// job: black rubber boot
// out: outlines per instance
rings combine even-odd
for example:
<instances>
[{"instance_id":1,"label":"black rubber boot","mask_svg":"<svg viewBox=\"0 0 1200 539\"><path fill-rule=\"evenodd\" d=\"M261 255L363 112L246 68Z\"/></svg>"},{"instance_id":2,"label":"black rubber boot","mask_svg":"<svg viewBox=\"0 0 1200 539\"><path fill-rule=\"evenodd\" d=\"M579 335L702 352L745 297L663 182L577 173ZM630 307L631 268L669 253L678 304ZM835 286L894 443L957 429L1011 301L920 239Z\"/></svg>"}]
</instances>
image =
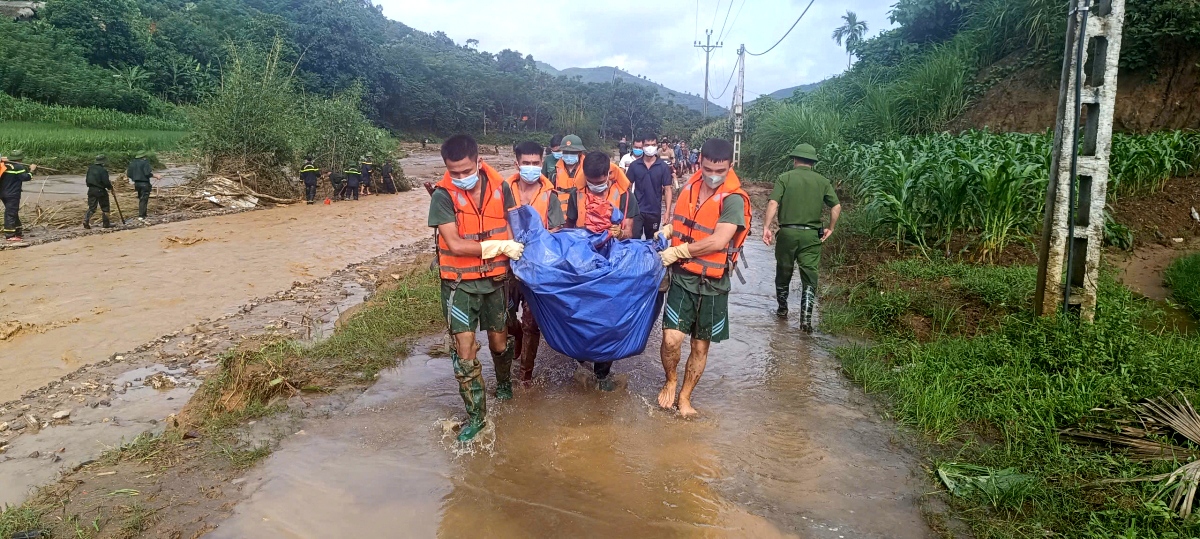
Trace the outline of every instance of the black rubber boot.
<instances>
[{"instance_id":1,"label":"black rubber boot","mask_svg":"<svg viewBox=\"0 0 1200 539\"><path fill-rule=\"evenodd\" d=\"M778 306L776 314L779 318L787 319L789 312L788 305L789 293L789 289L786 288L782 289L777 289L777 302Z\"/></svg>"},{"instance_id":2,"label":"black rubber boot","mask_svg":"<svg viewBox=\"0 0 1200 539\"><path fill-rule=\"evenodd\" d=\"M802 330L809 334L813 334L814 330L812 323L816 300L815 288L808 286L802 286L801 322L800 326Z\"/></svg>"},{"instance_id":3,"label":"black rubber boot","mask_svg":"<svg viewBox=\"0 0 1200 539\"><path fill-rule=\"evenodd\" d=\"M102 227L105 228L110 228L112 227L108 213L102 213Z\"/></svg>"},{"instance_id":4,"label":"black rubber boot","mask_svg":"<svg viewBox=\"0 0 1200 539\"><path fill-rule=\"evenodd\" d=\"M515 355L515 340L513 336L509 336L507 340L507 345L505 350L500 353L492 352L497 381L496 396L497 400L504 401L509 400L513 398L512 377L512 366Z\"/></svg>"},{"instance_id":5,"label":"black rubber boot","mask_svg":"<svg viewBox=\"0 0 1200 539\"><path fill-rule=\"evenodd\" d=\"M459 357L456 350L452 350L451 354L456 380L458 381L460 394L464 402L468 416L467 420L462 426L457 439L461 442L466 442L471 440L484 428L486 412L486 399L481 365L477 359L464 359Z\"/></svg>"}]
</instances>

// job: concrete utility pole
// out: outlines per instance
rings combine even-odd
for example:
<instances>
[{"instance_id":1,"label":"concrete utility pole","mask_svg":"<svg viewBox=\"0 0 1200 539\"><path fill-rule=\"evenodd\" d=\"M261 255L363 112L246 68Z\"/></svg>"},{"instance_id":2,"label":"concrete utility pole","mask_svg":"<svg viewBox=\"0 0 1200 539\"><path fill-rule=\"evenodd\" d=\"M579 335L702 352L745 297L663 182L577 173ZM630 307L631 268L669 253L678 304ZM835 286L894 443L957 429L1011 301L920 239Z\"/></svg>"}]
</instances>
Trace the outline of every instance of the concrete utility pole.
<instances>
[{"instance_id":1,"label":"concrete utility pole","mask_svg":"<svg viewBox=\"0 0 1200 539\"><path fill-rule=\"evenodd\" d=\"M1039 253L1039 271L1035 303L1036 312L1044 317L1062 311L1077 312L1082 320L1093 321L1097 299L1097 281L1105 221L1104 216L1117 85L1118 65L1126 0L1071 0L1050 179L1047 195L1043 233Z\"/></svg>"},{"instance_id":2,"label":"concrete utility pole","mask_svg":"<svg viewBox=\"0 0 1200 539\"><path fill-rule=\"evenodd\" d=\"M745 54L746 50L744 44L739 47L738 54L738 83L735 88L731 110L733 116L734 134L734 151L732 164L735 168L739 165L741 152L744 116L744 72Z\"/></svg>"},{"instance_id":3,"label":"concrete utility pole","mask_svg":"<svg viewBox=\"0 0 1200 539\"><path fill-rule=\"evenodd\" d=\"M706 42L702 44L698 41L694 41L694 47L700 48L705 51L705 63L704 100L702 108L703 118L707 119L707 114L709 99L709 69L711 52L716 49L722 47L723 43L719 42L715 44L712 43L711 38L713 31L710 29L706 31Z\"/></svg>"}]
</instances>

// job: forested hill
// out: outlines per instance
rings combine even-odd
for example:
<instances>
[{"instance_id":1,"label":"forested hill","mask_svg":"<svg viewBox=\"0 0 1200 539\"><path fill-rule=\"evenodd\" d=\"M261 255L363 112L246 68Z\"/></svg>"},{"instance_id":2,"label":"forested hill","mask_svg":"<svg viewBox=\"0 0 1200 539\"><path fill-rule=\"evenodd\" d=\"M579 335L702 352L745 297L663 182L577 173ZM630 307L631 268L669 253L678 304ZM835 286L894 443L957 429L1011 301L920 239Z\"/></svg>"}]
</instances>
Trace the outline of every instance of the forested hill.
<instances>
[{"instance_id":1,"label":"forested hill","mask_svg":"<svg viewBox=\"0 0 1200 539\"><path fill-rule=\"evenodd\" d=\"M442 32L426 33L387 18L368 0L48 0L31 21L0 20L0 87L9 94L54 104L99 106L133 112L154 112L175 104L198 103L220 83L221 69L240 48L269 49L278 36L285 46L281 62L295 66L297 77L305 91L329 96L361 85L366 113L380 125L399 131L434 133L491 130L573 131L589 136L626 133L647 128L682 132L699 121L699 115L682 107L650 105L667 103L652 89L628 83L616 91L611 84L592 84L548 75L537 68L533 57L507 49L494 54L456 43ZM632 106L649 112L635 116Z\"/></svg>"},{"instance_id":2,"label":"forested hill","mask_svg":"<svg viewBox=\"0 0 1200 539\"><path fill-rule=\"evenodd\" d=\"M546 63L538 61L536 65L540 70L551 75L572 78L578 77L581 83L606 84L618 79L632 83L653 88L657 91L659 96L667 103L677 103L695 111L702 111L704 99L700 96L677 91L643 77L637 76L613 66L604 66L589 68L570 68L559 70ZM710 99L709 108L709 116L716 116L728 114L727 108L718 105Z\"/></svg>"}]
</instances>

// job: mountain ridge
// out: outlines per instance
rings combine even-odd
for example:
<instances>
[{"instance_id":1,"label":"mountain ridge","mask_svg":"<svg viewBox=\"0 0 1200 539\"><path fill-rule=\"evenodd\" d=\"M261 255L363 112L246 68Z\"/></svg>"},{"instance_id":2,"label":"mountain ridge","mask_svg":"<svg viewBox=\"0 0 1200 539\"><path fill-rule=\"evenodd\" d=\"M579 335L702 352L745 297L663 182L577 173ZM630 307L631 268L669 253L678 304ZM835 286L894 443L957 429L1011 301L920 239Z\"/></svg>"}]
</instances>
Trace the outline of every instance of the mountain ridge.
<instances>
[{"instance_id":1,"label":"mountain ridge","mask_svg":"<svg viewBox=\"0 0 1200 539\"><path fill-rule=\"evenodd\" d=\"M656 88L659 94L665 101L677 103L693 110L699 111L703 109L703 97L673 90L661 84L639 77L613 66L603 66L587 68L568 68L560 70L544 62L536 61L535 63L538 69L552 76L572 78L577 76L585 83L608 83L617 78L630 83ZM728 109L714 103L710 99L709 104L709 117L728 114Z\"/></svg>"}]
</instances>

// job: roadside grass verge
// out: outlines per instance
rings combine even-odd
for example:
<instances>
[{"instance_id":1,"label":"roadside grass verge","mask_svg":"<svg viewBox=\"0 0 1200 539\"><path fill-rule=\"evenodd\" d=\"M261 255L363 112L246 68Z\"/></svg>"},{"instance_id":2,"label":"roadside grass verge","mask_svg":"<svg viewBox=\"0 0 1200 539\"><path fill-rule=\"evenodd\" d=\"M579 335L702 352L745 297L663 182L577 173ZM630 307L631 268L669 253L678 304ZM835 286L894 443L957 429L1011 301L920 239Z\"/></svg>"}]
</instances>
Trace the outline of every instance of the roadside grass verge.
<instances>
[{"instance_id":1,"label":"roadside grass verge","mask_svg":"<svg viewBox=\"0 0 1200 539\"><path fill-rule=\"evenodd\" d=\"M1076 537L1177 538L1200 536L1200 519L1179 520L1156 495L1160 484L1096 484L1101 480L1170 472L1176 464L1135 462L1116 450L1067 442L1058 435L1062 429L1104 430L1133 403L1182 391L1194 399L1200 392L1200 339L1169 331L1164 312L1107 277L1102 280L1096 323L1082 324L1064 317L1043 319L1033 316L1028 308L1035 279L1033 268L980 266L922 260L887 263L856 286L840 286L825 324L838 332L858 329L877 344L842 346L835 352L846 373L869 392L880 394L896 420L923 433L929 440L934 470L979 470L981 484L992 485L994 490L950 499L956 514L980 538ZM934 310L943 302L959 307L955 313L940 331Z\"/></svg>"},{"instance_id":2,"label":"roadside grass verge","mask_svg":"<svg viewBox=\"0 0 1200 539\"><path fill-rule=\"evenodd\" d=\"M221 358L219 372L209 376L178 417L161 433L146 433L106 452L82 470L95 479L99 469L118 474L104 479L122 478L121 489L141 478L166 475L167 470L204 470L235 477L271 454L273 444L246 440L241 432L248 422L288 411L287 400L293 396L368 385L376 379L379 371L395 365L414 339L442 328L439 276L426 270L428 259L411 264L411 273L390 285L382 286L362 308L347 318L330 337L317 343L282 340L245 343ZM154 527L159 511L170 507L171 497L148 496L140 505L128 496L114 496L90 487L89 492L74 491L75 483L68 479L44 488L21 507L5 507L0 513L0 539L18 532L37 529L49 529L54 537L138 537Z\"/></svg>"},{"instance_id":3,"label":"roadside grass verge","mask_svg":"<svg viewBox=\"0 0 1200 539\"><path fill-rule=\"evenodd\" d=\"M1167 269L1164 274L1165 284L1172 289L1172 298L1180 305L1194 316L1200 319L1200 252L1175 260Z\"/></svg>"},{"instance_id":4,"label":"roadside grass verge","mask_svg":"<svg viewBox=\"0 0 1200 539\"><path fill-rule=\"evenodd\" d=\"M189 134L183 131L136 130L132 129L110 130L75 127L54 124L23 122L0 122L0 151L23 150L26 154L26 161L57 170L62 173L79 172L92 163L96 155L105 154L109 157L110 171L113 175L123 172L125 166L139 150L170 151L178 149L182 140Z\"/></svg>"}]
</instances>

